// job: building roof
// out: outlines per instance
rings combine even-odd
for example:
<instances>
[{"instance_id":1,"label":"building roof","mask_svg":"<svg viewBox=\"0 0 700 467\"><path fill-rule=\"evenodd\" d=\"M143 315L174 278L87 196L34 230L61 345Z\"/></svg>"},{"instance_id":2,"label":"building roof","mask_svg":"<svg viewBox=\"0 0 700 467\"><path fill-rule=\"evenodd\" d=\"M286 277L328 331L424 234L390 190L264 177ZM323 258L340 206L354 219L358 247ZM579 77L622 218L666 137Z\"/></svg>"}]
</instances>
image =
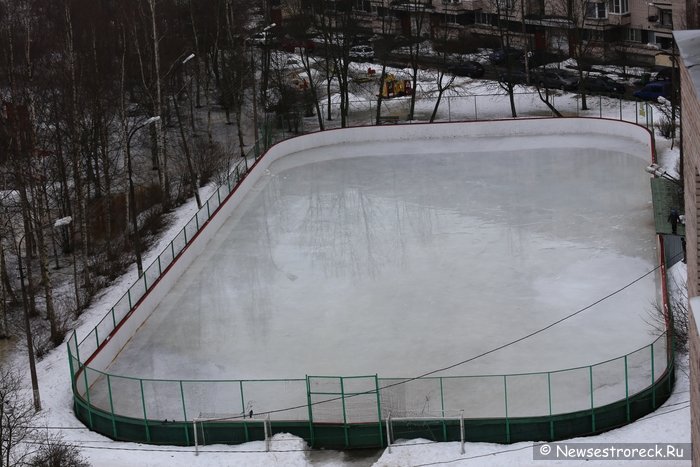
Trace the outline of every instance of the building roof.
<instances>
[{"instance_id":1,"label":"building roof","mask_svg":"<svg viewBox=\"0 0 700 467\"><path fill-rule=\"evenodd\" d=\"M673 33L683 65L687 68L692 80L696 95L700 95L700 30L682 30L680 31L674 31Z\"/></svg>"}]
</instances>

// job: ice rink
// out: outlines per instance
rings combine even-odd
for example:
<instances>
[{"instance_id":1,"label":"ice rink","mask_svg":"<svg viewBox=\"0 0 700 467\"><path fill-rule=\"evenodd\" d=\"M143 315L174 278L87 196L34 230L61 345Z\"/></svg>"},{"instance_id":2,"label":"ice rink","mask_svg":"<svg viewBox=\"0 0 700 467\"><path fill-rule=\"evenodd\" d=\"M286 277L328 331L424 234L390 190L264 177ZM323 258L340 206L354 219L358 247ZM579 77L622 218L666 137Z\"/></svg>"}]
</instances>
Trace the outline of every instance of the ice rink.
<instances>
[{"instance_id":1,"label":"ice rink","mask_svg":"<svg viewBox=\"0 0 700 467\"><path fill-rule=\"evenodd\" d=\"M325 146L281 158L273 163L158 307L107 370L110 374L163 379L237 379L302 378L306 375L379 375L383 377L411 377L463 360L541 328L608 295L653 269L657 265L648 173L643 170L649 162L649 147L625 137L584 134L577 136L524 136L434 139ZM503 374L554 370L592 364L622 355L649 344L654 338L648 320L657 295L655 272L615 296L534 337L440 375Z\"/></svg>"}]
</instances>

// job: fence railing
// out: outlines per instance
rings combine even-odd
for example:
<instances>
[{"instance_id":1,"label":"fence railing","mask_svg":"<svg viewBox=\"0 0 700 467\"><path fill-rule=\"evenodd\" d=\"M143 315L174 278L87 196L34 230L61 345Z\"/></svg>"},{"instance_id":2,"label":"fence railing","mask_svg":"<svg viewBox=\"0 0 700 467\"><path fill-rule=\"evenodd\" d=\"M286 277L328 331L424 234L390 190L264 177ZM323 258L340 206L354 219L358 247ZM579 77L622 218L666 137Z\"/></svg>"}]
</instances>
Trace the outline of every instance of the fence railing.
<instances>
[{"instance_id":1,"label":"fence railing","mask_svg":"<svg viewBox=\"0 0 700 467\"><path fill-rule=\"evenodd\" d=\"M654 130L654 106L651 102L596 95L587 95L585 109L580 95L550 90L548 96L551 105L566 117L582 117L603 118L630 122ZM476 121L512 118L508 93L500 93L465 95L443 95L434 122ZM423 97L417 96L413 120L408 120L410 101L409 97L382 99L382 116L395 117L393 121L407 124L428 122L436 102L436 97ZM276 132L284 137L294 136L299 134L318 130L318 116L313 116L296 119L286 116L274 116L270 114L266 117L268 125L276 126ZM537 92L515 92L514 98L517 117L552 117L556 115L541 99ZM378 100L373 97L365 99L350 99L349 104L348 126L375 125ZM325 102L320 106L325 129L341 127L340 104L336 102L331 103L331 120L328 119L328 107Z\"/></svg>"},{"instance_id":2,"label":"fence railing","mask_svg":"<svg viewBox=\"0 0 700 467\"><path fill-rule=\"evenodd\" d=\"M68 346L77 412L89 427L116 439L189 445L194 442L190 426L196 420L202 427L228 426L230 430L250 429L253 420L270 419L280 431L288 422L308 424L307 441L319 446L318 433L326 426L342 426L345 430L330 437L332 445L351 446L349 432L353 425L377 426L375 446L384 442L379 430L389 417L420 420L427 417L447 422L462 412L469 424L486 420L503 424L505 429L501 435L493 434L499 442L511 442L528 434L537 434L537 439L557 439L570 431L558 430L557 424L575 414L584 419L579 434L594 433L627 423L660 405L672 389L671 367L674 356L666 351L670 346L665 333L649 345L621 357L587 366L554 371L522 374L432 377L422 378L383 378L376 376L308 376L304 379L248 380L169 380L126 377L92 369L82 364L76 355L77 340L73 339ZM406 437L412 434L410 424L394 432ZM511 424L520 427L515 438L510 429ZM171 425L164 436L162 424ZM139 436L133 436L135 426L139 428ZM421 423L417 425L420 432L425 428Z\"/></svg>"},{"instance_id":3,"label":"fence railing","mask_svg":"<svg viewBox=\"0 0 700 467\"><path fill-rule=\"evenodd\" d=\"M457 376L411 379L368 377L308 377L304 379L267 380L164 380L126 377L107 373L87 366L100 347L113 336L137 305L163 276L249 172L251 166L272 143L296 135L274 127L269 122L261 131L261 139L234 165L227 178L95 327L79 342L75 330L69 340L68 347L76 414L91 428L116 439L183 444L192 444L191 422L196 419L218 419L222 423L242 423L244 432L227 442L243 442L254 438L255 429L245 425L245 416L255 415L260 408L276 422L303 423L304 429L284 428L294 431L315 445L338 446L337 435L319 438L316 424L339 424L345 427L339 436L349 444L353 424L380 424L379 434L366 434L352 445L382 445L381 422L389 416L404 417L453 413L463 410L468 420L500 420L504 425L490 439L508 442L522 437L513 437L509 427L512 420L535 418L537 426L547 420L547 439L556 439L568 430L555 430L555 419L577 414L587 420L583 428L570 435L598 432L609 425L610 413L606 423L596 423L596 412L613 406L616 413L612 419L621 424L651 410L670 393L673 356L668 354L666 336L662 335L653 343L627 355L591 366L540 373L478 376ZM463 108L474 106L473 119L508 118L511 110L492 116L494 100L507 99L507 95L447 97L447 113L440 118L470 120L463 112ZM645 103L619 101L619 120L634 122L653 129L652 107ZM599 117L612 118L603 108L601 97ZM351 124L363 124L354 111ZM479 107L480 99L490 104ZM447 440L447 423L442 427ZM171 426L163 428L163 419Z\"/></svg>"}]
</instances>

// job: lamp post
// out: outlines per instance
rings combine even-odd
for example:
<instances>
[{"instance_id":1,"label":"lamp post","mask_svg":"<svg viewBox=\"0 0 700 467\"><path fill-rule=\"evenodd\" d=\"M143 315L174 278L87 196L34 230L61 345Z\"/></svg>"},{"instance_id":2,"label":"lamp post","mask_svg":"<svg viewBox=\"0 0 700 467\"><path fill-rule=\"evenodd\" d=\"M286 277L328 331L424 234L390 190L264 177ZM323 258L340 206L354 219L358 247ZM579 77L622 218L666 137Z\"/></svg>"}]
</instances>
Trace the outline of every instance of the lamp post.
<instances>
[{"instance_id":1,"label":"lamp post","mask_svg":"<svg viewBox=\"0 0 700 467\"><path fill-rule=\"evenodd\" d=\"M149 118L132 129L128 135L126 144L127 166L128 186L129 191L128 195L130 208L129 211L132 224L133 245L136 258L137 269L139 278L143 273L143 268L141 255L140 240L138 232L137 213L135 203L135 193L132 174L132 161L130 149L131 140L137 131L149 125L161 121L161 116L155 116Z\"/></svg>"},{"instance_id":2,"label":"lamp post","mask_svg":"<svg viewBox=\"0 0 700 467\"><path fill-rule=\"evenodd\" d=\"M183 147L186 159L187 167L190 176L190 180L196 201L198 209L201 209L202 205L201 199L198 188L199 184L198 179L198 175L195 170L186 136L185 133L179 108L178 99L180 94L191 82L191 77L189 81L178 91L173 93L172 98ZM182 61L182 66L190 60L196 55L192 54ZM192 106L192 97L190 91L190 103ZM194 132L194 124L193 126L193 134ZM192 121L194 120L192 115Z\"/></svg>"},{"instance_id":3,"label":"lamp post","mask_svg":"<svg viewBox=\"0 0 700 467\"><path fill-rule=\"evenodd\" d=\"M35 412L41 411L41 405L36 368L32 333L30 323L29 312L27 302L27 293L24 282L24 277L21 246L23 240L25 239L26 233L24 233L19 240L17 247L17 252L19 272L20 277L22 298L27 348L28 354L33 397L33 401Z\"/></svg>"},{"instance_id":4,"label":"lamp post","mask_svg":"<svg viewBox=\"0 0 700 467\"><path fill-rule=\"evenodd\" d=\"M269 31L277 26L276 23L271 23L263 29L264 38L263 57L261 73L261 87L260 91L261 95L261 101L265 118L263 124L262 134L263 146L263 150L267 149L268 143L268 124L269 120L268 115L268 90L270 70L270 63L271 57L269 43Z\"/></svg>"}]
</instances>

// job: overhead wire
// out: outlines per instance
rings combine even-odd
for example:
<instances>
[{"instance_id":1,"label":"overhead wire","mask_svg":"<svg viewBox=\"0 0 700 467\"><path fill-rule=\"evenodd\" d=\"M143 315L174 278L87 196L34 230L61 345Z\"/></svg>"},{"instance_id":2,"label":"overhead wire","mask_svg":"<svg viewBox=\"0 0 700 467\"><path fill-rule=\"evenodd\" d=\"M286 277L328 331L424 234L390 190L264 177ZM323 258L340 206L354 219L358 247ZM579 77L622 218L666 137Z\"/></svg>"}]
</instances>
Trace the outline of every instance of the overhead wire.
<instances>
[{"instance_id":1,"label":"overhead wire","mask_svg":"<svg viewBox=\"0 0 700 467\"><path fill-rule=\"evenodd\" d=\"M379 391L405 384L466 364L493 353L521 342L545 331L592 308L602 302L620 293L655 272L659 270L662 266L657 266L623 286L588 305L547 325L518 338L456 363L429 371L414 377L411 377L370 390L349 395L335 397L305 404L278 409L259 412L255 415L261 416L301 409L362 395L373 394ZM237 420L245 417L245 414L226 417L207 419L202 421L211 422Z\"/></svg>"},{"instance_id":2,"label":"overhead wire","mask_svg":"<svg viewBox=\"0 0 700 467\"><path fill-rule=\"evenodd\" d=\"M641 275L630 282L588 305L577 310L547 325L518 338L459 362L429 371L423 374L379 387L378 390L386 389L398 386L460 366L521 342L545 331L592 308L602 302L622 292L661 268L661 266L657 266ZM255 415L260 416L300 409L344 399L342 395L334 398L326 399L307 404L260 412ZM191 452L191 450L181 449L126 448L107 446L101 447L97 446L83 446L89 449L103 449L172 452ZM233 420L244 418L244 414L235 416L202 420L208 422ZM43 429L68 430L90 430L86 427L35 427ZM688 405L656 414L649 415L645 419L667 414L686 408ZM346 398L377 393L377 389L344 396ZM224 452L229 453L260 452L262 451L232 451L224 450L218 451L207 450L203 452ZM294 452L307 450L277 450L273 452ZM417 445L415 443L408 445L392 445L392 447ZM438 442L432 441L423 444L433 444ZM683 404L683 401L669 406ZM513 450L505 450L504 452L510 452Z\"/></svg>"}]
</instances>

